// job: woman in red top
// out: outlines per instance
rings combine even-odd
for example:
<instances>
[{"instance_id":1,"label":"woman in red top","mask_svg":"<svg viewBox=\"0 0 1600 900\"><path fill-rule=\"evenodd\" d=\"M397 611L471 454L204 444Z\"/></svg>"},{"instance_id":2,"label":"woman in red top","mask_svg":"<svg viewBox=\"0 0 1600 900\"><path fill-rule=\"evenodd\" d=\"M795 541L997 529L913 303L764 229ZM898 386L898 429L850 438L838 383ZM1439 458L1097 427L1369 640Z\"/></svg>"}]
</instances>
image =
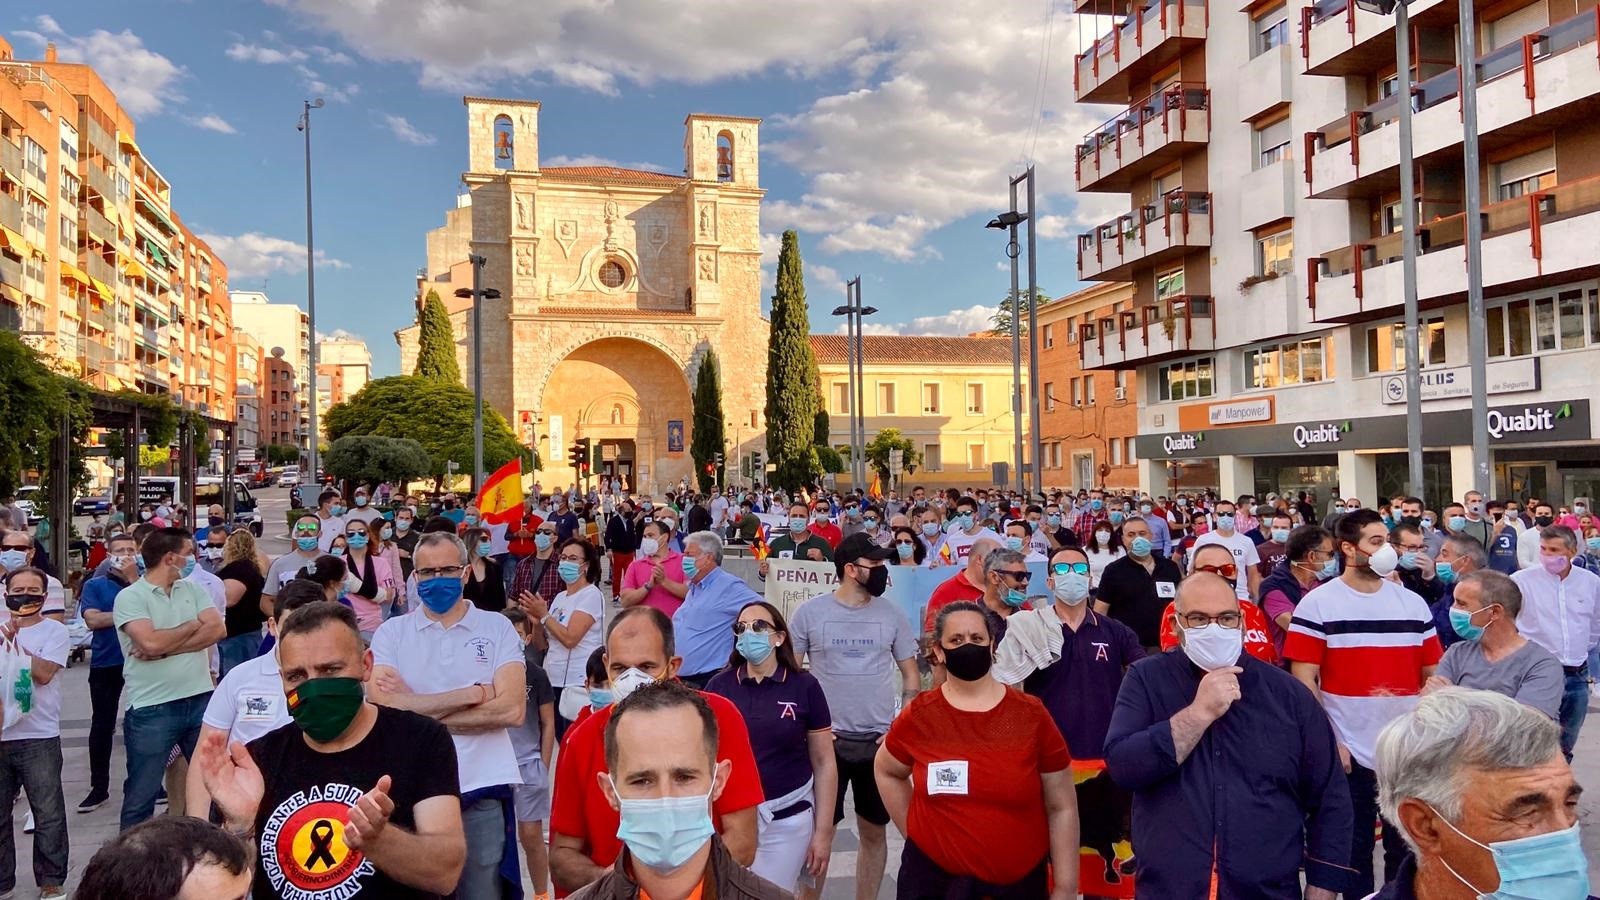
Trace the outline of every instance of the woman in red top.
<instances>
[{"instance_id":1,"label":"woman in red top","mask_svg":"<svg viewBox=\"0 0 1600 900\"><path fill-rule=\"evenodd\" d=\"M917 697L894 721L875 759L875 776L883 801L906 843L897 880L899 898L991 898L995 900L1070 900L1077 896L1078 854L1078 817L1067 745L1043 704L1035 698L1007 688L990 675L994 649L988 619L979 605L961 600L941 608L935 624L933 654L950 676L943 684ZM1047 889L1049 868L1056 874L1053 890Z\"/></svg>"}]
</instances>

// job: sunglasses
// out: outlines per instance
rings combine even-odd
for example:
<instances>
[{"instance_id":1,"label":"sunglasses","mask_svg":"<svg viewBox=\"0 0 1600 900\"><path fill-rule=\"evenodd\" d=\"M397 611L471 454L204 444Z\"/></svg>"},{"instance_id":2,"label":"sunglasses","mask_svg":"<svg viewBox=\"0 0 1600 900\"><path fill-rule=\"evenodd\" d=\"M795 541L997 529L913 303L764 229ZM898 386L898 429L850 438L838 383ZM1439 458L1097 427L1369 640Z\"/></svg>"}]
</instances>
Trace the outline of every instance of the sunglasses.
<instances>
[{"instance_id":1,"label":"sunglasses","mask_svg":"<svg viewBox=\"0 0 1600 900\"><path fill-rule=\"evenodd\" d=\"M1238 567L1234 564L1230 563L1221 565L1199 565L1195 567L1197 571L1201 571L1216 574L1226 579L1230 580L1235 579L1238 573Z\"/></svg>"},{"instance_id":2,"label":"sunglasses","mask_svg":"<svg viewBox=\"0 0 1600 900\"><path fill-rule=\"evenodd\" d=\"M1016 571L1014 570L997 570L996 573L1002 577L1018 583L1024 583L1028 581L1030 574L1027 570Z\"/></svg>"},{"instance_id":3,"label":"sunglasses","mask_svg":"<svg viewBox=\"0 0 1600 900\"><path fill-rule=\"evenodd\" d=\"M1070 573L1076 573L1082 575L1088 575L1090 572L1090 567L1088 563L1082 562L1077 563L1060 563L1052 565L1052 571L1055 576L1064 576Z\"/></svg>"},{"instance_id":4,"label":"sunglasses","mask_svg":"<svg viewBox=\"0 0 1600 900\"><path fill-rule=\"evenodd\" d=\"M776 631L776 627L771 623L764 620L757 620L751 623L737 622L731 627L735 635L741 635L748 630L761 634L771 633Z\"/></svg>"}]
</instances>

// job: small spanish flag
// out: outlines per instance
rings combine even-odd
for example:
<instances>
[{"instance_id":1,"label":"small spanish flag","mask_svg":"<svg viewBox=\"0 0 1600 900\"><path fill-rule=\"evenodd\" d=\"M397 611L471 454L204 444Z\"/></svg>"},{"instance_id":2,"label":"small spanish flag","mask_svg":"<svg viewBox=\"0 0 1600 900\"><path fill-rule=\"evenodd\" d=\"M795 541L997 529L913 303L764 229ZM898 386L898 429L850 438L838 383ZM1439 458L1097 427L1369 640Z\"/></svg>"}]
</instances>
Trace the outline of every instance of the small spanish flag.
<instances>
[{"instance_id":1,"label":"small spanish flag","mask_svg":"<svg viewBox=\"0 0 1600 900\"><path fill-rule=\"evenodd\" d=\"M767 541L768 530L766 525L762 524L759 528L752 550L753 553L758 561L766 559L770 554L770 548Z\"/></svg>"},{"instance_id":2,"label":"small spanish flag","mask_svg":"<svg viewBox=\"0 0 1600 900\"><path fill-rule=\"evenodd\" d=\"M484 523L509 525L516 522L521 513L524 500L522 481L521 461L519 457L504 465L486 479L475 502Z\"/></svg>"},{"instance_id":3,"label":"small spanish flag","mask_svg":"<svg viewBox=\"0 0 1600 900\"><path fill-rule=\"evenodd\" d=\"M942 543L940 549L940 555L946 565L954 561L953 555L950 547L948 543Z\"/></svg>"},{"instance_id":4,"label":"small spanish flag","mask_svg":"<svg viewBox=\"0 0 1600 900\"><path fill-rule=\"evenodd\" d=\"M881 476L875 470L868 492L869 496L873 499L879 501L883 500L883 494Z\"/></svg>"}]
</instances>

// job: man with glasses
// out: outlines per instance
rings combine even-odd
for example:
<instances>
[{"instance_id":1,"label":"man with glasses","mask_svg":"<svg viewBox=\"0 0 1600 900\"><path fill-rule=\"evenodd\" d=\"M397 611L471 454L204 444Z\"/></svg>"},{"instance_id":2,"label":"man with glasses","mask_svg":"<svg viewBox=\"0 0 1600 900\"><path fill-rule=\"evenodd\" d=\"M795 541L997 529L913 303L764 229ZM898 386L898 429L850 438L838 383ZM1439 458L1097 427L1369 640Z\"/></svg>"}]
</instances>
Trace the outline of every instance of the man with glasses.
<instances>
[{"instance_id":1,"label":"man with glasses","mask_svg":"<svg viewBox=\"0 0 1600 900\"><path fill-rule=\"evenodd\" d=\"M1400 524L1391 529L1390 537L1398 556L1398 568L1394 576L1402 586L1423 598L1431 606L1444 594L1444 584L1437 579L1435 563L1426 553L1426 541L1419 527L1406 524Z\"/></svg>"},{"instance_id":2,"label":"man with glasses","mask_svg":"<svg viewBox=\"0 0 1600 900\"><path fill-rule=\"evenodd\" d=\"M1272 640L1267 619L1259 606L1248 600L1238 600L1240 621L1243 633L1243 649L1250 655L1264 662L1276 665L1278 661L1277 648ZM1240 572L1226 548L1213 544L1195 550L1192 578L1199 573L1218 575L1231 586L1235 586ZM1160 649L1164 652L1179 647L1181 643L1181 631L1177 626L1183 624L1175 618L1176 600L1163 611Z\"/></svg>"},{"instance_id":3,"label":"man with glasses","mask_svg":"<svg viewBox=\"0 0 1600 900\"><path fill-rule=\"evenodd\" d=\"M308 513L297 519L291 531L294 549L273 561L267 573L262 595L268 598L275 599L279 590L302 571L313 566L317 558L324 552L321 536L322 523L317 515ZM343 536L342 525L339 535Z\"/></svg>"},{"instance_id":4,"label":"man with glasses","mask_svg":"<svg viewBox=\"0 0 1600 900\"><path fill-rule=\"evenodd\" d=\"M564 588L559 576L558 541L558 528L553 522L541 519L533 532L534 552L517 562L508 598L519 601L525 593L550 603ZM623 572L613 569L614 588L621 584Z\"/></svg>"},{"instance_id":5,"label":"man with glasses","mask_svg":"<svg viewBox=\"0 0 1600 900\"><path fill-rule=\"evenodd\" d=\"M682 658L679 679L702 690L713 675L725 668L733 650L734 636L731 630L742 608L762 599L740 578L722 568L723 542L713 531L700 531L689 534L685 539L682 567L689 580L684 600L671 617Z\"/></svg>"},{"instance_id":6,"label":"man with glasses","mask_svg":"<svg viewBox=\"0 0 1600 900\"><path fill-rule=\"evenodd\" d=\"M461 791L461 816L467 844L467 859L456 893L464 898L499 897L499 873L508 850L515 861L517 846L507 840L505 809L512 799L510 785L522 783L508 728L522 725L526 706L526 674L522 640L506 616L479 609L462 596L467 573L467 549L455 535L441 532L427 534L417 543L415 576L422 609L385 621L372 638L372 678L366 693L372 703L429 716L449 728L456 751Z\"/></svg>"},{"instance_id":7,"label":"man with glasses","mask_svg":"<svg viewBox=\"0 0 1600 900\"><path fill-rule=\"evenodd\" d=\"M1102 572L1093 607L1097 613L1110 617L1131 628L1147 652L1159 652L1161 613L1175 597L1177 585L1182 579L1181 568L1170 559L1155 553L1148 524L1142 517L1132 517L1123 523L1122 536L1127 555L1108 564Z\"/></svg>"},{"instance_id":8,"label":"man with glasses","mask_svg":"<svg viewBox=\"0 0 1600 900\"><path fill-rule=\"evenodd\" d=\"M1224 499L1216 505L1213 521L1214 528L1197 538L1194 544L1195 551L1204 546L1219 544L1227 548L1233 554L1235 565L1247 575L1236 584L1239 599L1244 600L1257 596L1261 575L1259 571L1260 558L1256 543L1236 528L1236 507Z\"/></svg>"},{"instance_id":9,"label":"man with glasses","mask_svg":"<svg viewBox=\"0 0 1600 900\"><path fill-rule=\"evenodd\" d=\"M1182 652L1167 653L1130 671L1122 684L1105 743L1106 764L1119 784L1133 791L1133 843L1139 855L1139 894L1166 897L1240 896L1301 899L1300 870L1305 870L1304 900L1332 900L1348 878L1352 811L1331 726L1313 697L1287 673L1241 651L1243 608L1231 583L1199 569L1181 584L1171 617L1181 637ZM1207 564L1223 550L1205 552Z\"/></svg>"},{"instance_id":10,"label":"man with glasses","mask_svg":"<svg viewBox=\"0 0 1600 900\"><path fill-rule=\"evenodd\" d=\"M1269 623L1269 630L1278 656L1282 659L1283 647L1292 619L1294 610L1306 593L1327 580L1337 576L1338 570L1333 536L1317 524L1301 525L1291 532L1285 546L1285 560L1266 575L1260 585L1261 599L1260 606Z\"/></svg>"},{"instance_id":11,"label":"man with glasses","mask_svg":"<svg viewBox=\"0 0 1600 900\"><path fill-rule=\"evenodd\" d=\"M37 555L35 539L25 530L12 530L0 534L0 575L32 566ZM46 575L47 583L45 604L42 611L43 615L59 622L64 619L65 595L63 584L54 576ZM11 617L9 611L0 612L0 623Z\"/></svg>"}]
</instances>

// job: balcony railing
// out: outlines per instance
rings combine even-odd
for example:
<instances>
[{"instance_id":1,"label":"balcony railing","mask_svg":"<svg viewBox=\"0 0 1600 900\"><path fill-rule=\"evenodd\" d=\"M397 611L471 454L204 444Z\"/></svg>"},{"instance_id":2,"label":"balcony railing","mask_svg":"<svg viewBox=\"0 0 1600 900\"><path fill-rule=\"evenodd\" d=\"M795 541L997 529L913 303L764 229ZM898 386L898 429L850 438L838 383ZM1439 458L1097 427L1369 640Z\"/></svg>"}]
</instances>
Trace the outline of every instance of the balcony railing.
<instances>
[{"instance_id":1,"label":"balcony railing","mask_svg":"<svg viewBox=\"0 0 1600 900\"><path fill-rule=\"evenodd\" d=\"M83 227L91 235L100 239L108 246L114 247L118 239L118 231L111 223L109 219L89 205L85 204L80 207L82 213Z\"/></svg>"},{"instance_id":2,"label":"balcony railing","mask_svg":"<svg viewBox=\"0 0 1600 900\"><path fill-rule=\"evenodd\" d=\"M1584 13L1542 30L1526 35L1520 40L1480 56L1474 68L1478 85L1517 71L1522 71L1526 97L1531 101L1537 96L1533 63L1595 42L1600 21L1600 6ZM1350 142L1352 158L1359 159L1359 138L1398 120L1400 95L1395 93L1307 134L1307 151L1325 150ZM1458 97L1460 93L1460 69L1456 67L1412 85L1414 112L1421 112ZM1329 3L1342 3L1346 0L1323 0Z\"/></svg>"},{"instance_id":3,"label":"balcony railing","mask_svg":"<svg viewBox=\"0 0 1600 900\"><path fill-rule=\"evenodd\" d=\"M115 267L99 256L91 253L87 256L87 260L84 268L88 274L109 286L115 287L117 280Z\"/></svg>"},{"instance_id":4,"label":"balcony railing","mask_svg":"<svg viewBox=\"0 0 1600 900\"><path fill-rule=\"evenodd\" d=\"M1079 326L1080 363L1086 367L1107 366L1150 360L1213 348L1215 344L1216 326L1212 298L1206 295L1180 295L1149 303L1132 310L1125 310Z\"/></svg>"},{"instance_id":5,"label":"balcony railing","mask_svg":"<svg viewBox=\"0 0 1600 900\"><path fill-rule=\"evenodd\" d=\"M1098 227L1094 231L1078 235L1077 243L1079 278L1087 278L1135 261L1165 247L1208 245L1210 238L1210 193L1176 190Z\"/></svg>"},{"instance_id":6,"label":"balcony railing","mask_svg":"<svg viewBox=\"0 0 1600 900\"><path fill-rule=\"evenodd\" d=\"M1481 214L1484 240L1523 231L1528 232L1528 255L1542 272L1545 255L1542 229L1555 223L1578 216L1600 212L1600 175L1563 184L1482 207ZM1314 319L1317 312L1317 284L1320 279L1353 275L1353 293L1359 307L1365 297L1364 273L1402 259L1402 235L1397 232L1380 236L1326 253L1309 261L1308 303ZM1465 244L1466 219L1464 212L1426 222L1418 228L1417 253L1421 256Z\"/></svg>"},{"instance_id":7,"label":"balcony railing","mask_svg":"<svg viewBox=\"0 0 1600 900\"><path fill-rule=\"evenodd\" d=\"M90 190L97 194L107 203L114 203L116 198L113 178L103 169L96 165L91 163L84 166L84 182Z\"/></svg>"},{"instance_id":8,"label":"balcony railing","mask_svg":"<svg viewBox=\"0 0 1600 900\"><path fill-rule=\"evenodd\" d=\"M4 194L0 194L0 224L13 231L21 232L23 226L23 208L20 201ZM6 143L1 138L0 144Z\"/></svg>"},{"instance_id":9,"label":"balcony railing","mask_svg":"<svg viewBox=\"0 0 1600 900\"><path fill-rule=\"evenodd\" d=\"M1074 86L1077 97L1082 102L1099 87L1125 66L1149 53L1169 38L1189 37L1202 40L1209 25L1209 10L1207 0L1151 0L1124 18L1075 57Z\"/></svg>"},{"instance_id":10,"label":"balcony railing","mask_svg":"<svg viewBox=\"0 0 1600 900\"><path fill-rule=\"evenodd\" d=\"M20 179L24 160L23 152L19 145L0 137L0 169L10 174L13 179Z\"/></svg>"},{"instance_id":11,"label":"balcony railing","mask_svg":"<svg viewBox=\"0 0 1600 900\"><path fill-rule=\"evenodd\" d=\"M1178 83L1153 93L1131 105L1085 136L1076 152L1077 184L1081 188L1138 160L1152 159L1159 148L1192 141L1196 136L1203 140L1209 133L1210 92L1203 83ZM1191 121L1204 127L1198 135L1190 135ZM1190 115L1204 112L1206 116Z\"/></svg>"}]
</instances>

